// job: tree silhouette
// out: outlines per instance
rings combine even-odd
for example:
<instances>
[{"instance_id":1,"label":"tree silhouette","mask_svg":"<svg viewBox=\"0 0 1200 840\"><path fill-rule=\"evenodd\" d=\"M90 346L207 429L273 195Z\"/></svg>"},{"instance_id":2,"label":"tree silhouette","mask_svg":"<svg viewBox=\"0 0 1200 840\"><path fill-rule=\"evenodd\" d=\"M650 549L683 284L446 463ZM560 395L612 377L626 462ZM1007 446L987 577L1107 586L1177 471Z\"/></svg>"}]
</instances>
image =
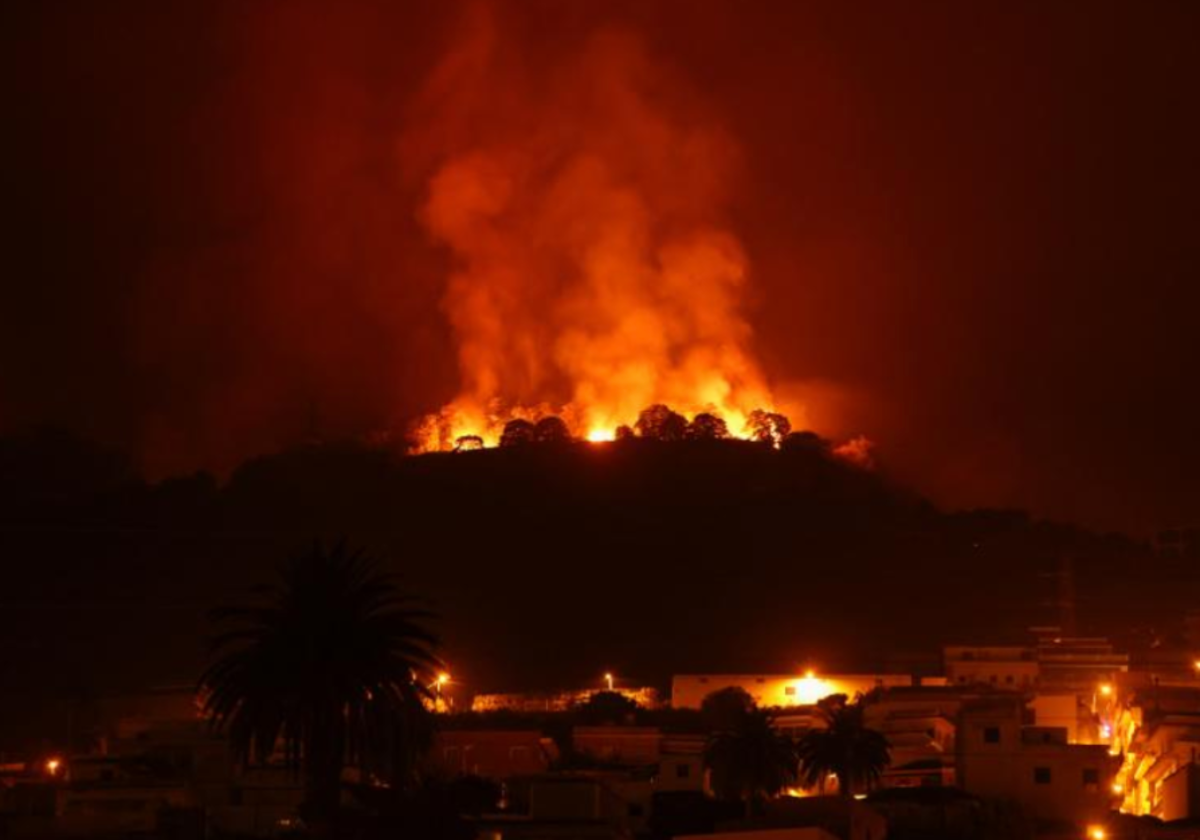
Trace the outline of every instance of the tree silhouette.
<instances>
[{"instance_id":1,"label":"tree silhouette","mask_svg":"<svg viewBox=\"0 0 1200 840\"><path fill-rule=\"evenodd\" d=\"M429 614L412 608L374 561L340 542L327 551L320 543L284 565L277 585L258 589L259 604L215 610L214 617L225 629L214 641L214 659L201 678L205 711L216 730L227 730L238 760L266 762L280 746L287 766L303 770L305 794L302 813L316 824L328 824L337 814L343 766L355 766L364 774L402 785L410 780L417 756L429 742L429 715L425 703L430 695L416 674L437 669L436 640L423 625Z\"/></svg>"},{"instance_id":2,"label":"tree silhouette","mask_svg":"<svg viewBox=\"0 0 1200 840\"><path fill-rule=\"evenodd\" d=\"M735 731L742 726L744 719L756 709L756 703L747 691L739 686L730 686L710 693L703 699L701 706L701 716L707 728L712 732Z\"/></svg>"},{"instance_id":3,"label":"tree silhouette","mask_svg":"<svg viewBox=\"0 0 1200 840\"><path fill-rule=\"evenodd\" d=\"M525 419L513 419L505 424L499 442L500 447L518 446L533 443L535 438L535 425Z\"/></svg>"},{"instance_id":4,"label":"tree silhouette","mask_svg":"<svg viewBox=\"0 0 1200 840\"><path fill-rule=\"evenodd\" d=\"M686 418L662 404L656 404L648 407L639 414L635 427L638 436L648 439L664 441L680 441L686 436L688 425Z\"/></svg>"},{"instance_id":5,"label":"tree silhouette","mask_svg":"<svg viewBox=\"0 0 1200 840\"><path fill-rule=\"evenodd\" d=\"M797 753L792 740L775 729L772 715L768 711L752 707L736 718L736 728L718 730L711 735L704 754L705 764L709 770L711 787L716 796L727 801L742 800L754 811L761 810L763 800L775 795L796 781L798 768Z\"/></svg>"},{"instance_id":6,"label":"tree silhouette","mask_svg":"<svg viewBox=\"0 0 1200 840\"><path fill-rule=\"evenodd\" d=\"M857 792L868 792L876 785L884 769L890 764L889 743L881 733L866 727L864 720L865 705L861 699L849 704L845 694L836 694L820 700L817 705L821 725L810 730L798 740L797 748L801 769L801 779L806 787L822 787L831 775L836 775L842 796L850 796Z\"/></svg>"},{"instance_id":7,"label":"tree silhouette","mask_svg":"<svg viewBox=\"0 0 1200 840\"><path fill-rule=\"evenodd\" d=\"M687 438L697 440L708 440L727 439L730 435L727 424L722 418L710 413L700 413L695 416L687 429Z\"/></svg>"},{"instance_id":8,"label":"tree silhouette","mask_svg":"<svg viewBox=\"0 0 1200 840\"><path fill-rule=\"evenodd\" d=\"M484 448L484 442L481 436L475 435L465 435L457 437L453 451L457 452L476 451Z\"/></svg>"},{"instance_id":9,"label":"tree silhouette","mask_svg":"<svg viewBox=\"0 0 1200 840\"><path fill-rule=\"evenodd\" d=\"M748 417L747 422L753 440L778 446L787 437L791 430L790 422L787 417L781 414L760 409L754 409Z\"/></svg>"},{"instance_id":10,"label":"tree silhouette","mask_svg":"<svg viewBox=\"0 0 1200 840\"><path fill-rule=\"evenodd\" d=\"M550 444L567 442L572 438L566 424L561 418L552 415L540 419L534 427L534 441L540 444Z\"/></svg>"},{"instance_id":11,"label":"tree silhouette","mask_svg":"<svg viewBox=\"0 0 1200 840\"><path fill-rule=\"evenodd\" d=\"M615 691L598 691L591 694L586 701L576 707L576 717L583 723L591 725L600 724L619 724L629 722L640 708L636 702Z\"/></svg>"},{"instance_id":12,"label":"tree silhouette","mask_svg":"<svg viewBox=\"0 0 1200 840\"><path fill-rule=\"evenodd\" d=\"M781 450L787 452L805 452L815 454L829 454L830 449L829 443L812 431L802 431L789 433L782 441L780 445Z\"/></svg>"}]
</instances>

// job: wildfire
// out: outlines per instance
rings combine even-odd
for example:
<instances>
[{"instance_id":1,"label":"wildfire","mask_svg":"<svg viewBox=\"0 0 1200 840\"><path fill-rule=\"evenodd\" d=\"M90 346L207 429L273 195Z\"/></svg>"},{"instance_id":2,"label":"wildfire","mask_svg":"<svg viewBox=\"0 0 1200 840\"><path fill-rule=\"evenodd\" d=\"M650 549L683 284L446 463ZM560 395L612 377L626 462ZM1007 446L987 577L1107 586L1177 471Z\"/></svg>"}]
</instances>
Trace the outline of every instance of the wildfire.
<instances>
[{"instance_id":1,"label":"wildfire","mask_svg":"<svg viewBox=\"0 0 1200 840\"><path fill-rule=\"evenodd\" d=\"M752 331L742 311L751 267L729 221L728 204L740 164L737 146L696 96L649 56L638 38L606 29L560 51L523 51L504 30L493 6L473 8L459 37L427 84L413 123L422 127L406 140L406 152L423 161L427 196L419 217L432 238L449 249L454 265L442 303L457 342L461 393L442 410L425 418L412 435L416 452L461 450L567 437L598 443L629 437L726 437L766 440L778 446L790 431L751 348ZM793 418L804 419L803 406L787 406Z\"/></svg>"}]
</instances>

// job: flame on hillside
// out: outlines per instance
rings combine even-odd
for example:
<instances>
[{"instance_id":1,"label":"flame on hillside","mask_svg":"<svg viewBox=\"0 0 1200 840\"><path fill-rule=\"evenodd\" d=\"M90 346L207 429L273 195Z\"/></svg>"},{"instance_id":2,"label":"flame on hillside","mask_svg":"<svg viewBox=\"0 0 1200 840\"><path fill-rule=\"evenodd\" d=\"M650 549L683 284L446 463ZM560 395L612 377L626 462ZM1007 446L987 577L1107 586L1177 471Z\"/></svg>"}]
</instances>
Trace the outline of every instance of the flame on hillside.
<instances>
[{"instance_id":1,"label":"flame on hillside","mask_svg":"<svg viewBox=\"0 0 1200 840\"><path fill-rule=\"evenodd\" d=\"M499 445L507 423L560 417L569 436L599 442L635 432L644 408L669 405L691 427L699 414L719 419L721 436L762 437L762 408L772 415L776 402L751 348L752 332L743 312L749 274L748 260L725 212L739 163L735 144L687 88L650 58L639 40L618 31L596 31L577 48L527 50L503 33L490 6L479 6L468 16L464 31L431 77L420 101L422 132L407 139L407 151L428 164L428 193L419 217L433 238L449 248L454 266L443 301L457 344L461 388L457 398L421 422L413 435L416 452ZM797 423L805 420L803 406L786 407Z\"/></svg>"}]
</instances>

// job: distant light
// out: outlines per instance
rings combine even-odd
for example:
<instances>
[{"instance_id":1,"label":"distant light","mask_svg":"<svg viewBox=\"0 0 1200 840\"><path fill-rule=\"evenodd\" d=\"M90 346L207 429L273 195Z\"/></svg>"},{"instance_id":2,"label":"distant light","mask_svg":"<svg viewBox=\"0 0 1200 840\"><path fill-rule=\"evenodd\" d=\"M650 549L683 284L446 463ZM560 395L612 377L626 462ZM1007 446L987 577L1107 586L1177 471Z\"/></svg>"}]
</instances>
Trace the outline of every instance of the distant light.
<instances>
[{"instance_id":1,"label":"distant light","mask_svg":"<svg viewBox=\"0 0 1200 840\"><path fill-rule=\"evenodd\" d=\"M1091 840L1106 840L1107 836L1108 836L1106 830L1100 826L1092 826L1088 828L1087 837Z\"/></svg>"},{"instance_id":2,"label":"distant light","mask_svg":"<svg viewBox=\"0 0 1200 840\"><path fill-rule=\"evenodd\" d=\"M614 690L614 675L610 672L606 672L603 676L606 686L607 690L611 692Z\"/></svg>"},{"instance_id":3,"label":"distant light","mask_svg":"<svg viewBox=\"0 0 1200 840\"><path fill-rule=\"evenodd\" d=\"M440 672L436 678L436 682L439 687L445 685L451 681L451 677L449 673L445 672Z\"/></svg>"},{"instance_id":4,"label":"distant light","mask_svg":"<svg viewBox=\"0 0 1200 840\"><path fill-rule=\"evenodd\" d=\"M1106 696L1110 696L1113 690L1112 685L1108 683L1104 683L1099 686L1099 690L1102 695Z\"/></svg>"},{"instance_id":5,"label":"distant light","mask_svg":"<svg viewBox=\"0 0 1200 840\"><path fill-rule=\"evenodd\" d=\"M836 692L835 686L817 676L813 670L805 670L804 676L792 682L791 687L790 702L800 705L813 705L822 699Z\"/></svg>"},{"instance_id":6,"label":"distant light","mask_svg":"<svg viewBox=\"0 0 1200 840\"><path fill-rule=\"evenodd\" d=\"M615 440L615 433L613 430L601 429L593 429L586 434L586 441L593 443L598 443L611 442Z\"/></svg>"},{"instance_id":7,"label":"distant light","mask_svg":"<svg viewBox=\"0 0 1200 840\"><path fill-rule=\"evenodd\" d=\"M868 796L864 793L858 793L853 795L854 800L865 800Z\"/></svg>"},{"instance_id":8,"label":"distant light","mask_svg":"<svg viewBox=\"0 0 1200 840\"><path fill-rule=\"evenodd\" d=\"M1113 793L1119 795L1123 794L1124 790L1124 786L1119 782L1113 782L1111 788Z\"/></svg>"},{"instance_id":9,"label":"distant light","mask_svg":"<svg viewBox=\"0 0 1200 840\"><path fill-rule=\"evenodd\" d=\"M61 760L56 757L48 759L45 763L45 767L46 773L50 776L57 776L62 764Z\"/></svg>"},{"instance_id":10,"label":"distant light","mask_svg":"<svg viewBox=\"0 0 1200 840\"><path fill-rule=\"evenodd\" d=\"M1199 671L1200 671L1200 660L1197 660L1193 662L1193 667Z\"/></svg>"}]
</instances>

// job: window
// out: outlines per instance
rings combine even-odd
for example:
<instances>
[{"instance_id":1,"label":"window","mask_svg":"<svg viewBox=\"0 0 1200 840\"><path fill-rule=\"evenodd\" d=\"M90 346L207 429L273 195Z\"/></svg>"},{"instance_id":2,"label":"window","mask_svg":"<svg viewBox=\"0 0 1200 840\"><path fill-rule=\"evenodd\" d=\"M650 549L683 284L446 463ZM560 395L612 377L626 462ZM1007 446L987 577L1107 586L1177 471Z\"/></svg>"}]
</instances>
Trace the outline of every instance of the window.
<instances>
[{"instance_id":1,"label":"window","mask_svg":"<svg viewBox=\"0 0 1200 840\"><path fill-rule=\"evenodd\" d=\"M1000 743L1000 731L999 727L985 727L983 730L983 739L985 743Z\"/></svg>"},{"instance_id":2,"label":"window","mask_svg":"<svg viewBox=\"0 0 1200 840\"><path fill-rule=\"evenodd\" d=\"M1033 777L1034 783L1040 785L1046 785L1051 783L1052 774L1050 767L1034 767Z\"/></svg>"},{"instance_id":3,"label":"window","mask_svg":"<svg viewBox=\"0 0 1200 840\"><path fill-rule=\"evenodd\" d=\"M1090 791L1098 790L1099 782L1099 770L1096 768L1084 768L1082 772L1082 781L1085 788Z\"/></svg>"},{"instance_id":4,"label":"window","mask_svg":"<svg viewBox=\"0 0 1200 840\"><path fill-rule=\"evenodd\" d=\"M685 779L690 777L690 766L684 763L680 763L675 766L676 779Z\"/></svg>"}]
</instances>

